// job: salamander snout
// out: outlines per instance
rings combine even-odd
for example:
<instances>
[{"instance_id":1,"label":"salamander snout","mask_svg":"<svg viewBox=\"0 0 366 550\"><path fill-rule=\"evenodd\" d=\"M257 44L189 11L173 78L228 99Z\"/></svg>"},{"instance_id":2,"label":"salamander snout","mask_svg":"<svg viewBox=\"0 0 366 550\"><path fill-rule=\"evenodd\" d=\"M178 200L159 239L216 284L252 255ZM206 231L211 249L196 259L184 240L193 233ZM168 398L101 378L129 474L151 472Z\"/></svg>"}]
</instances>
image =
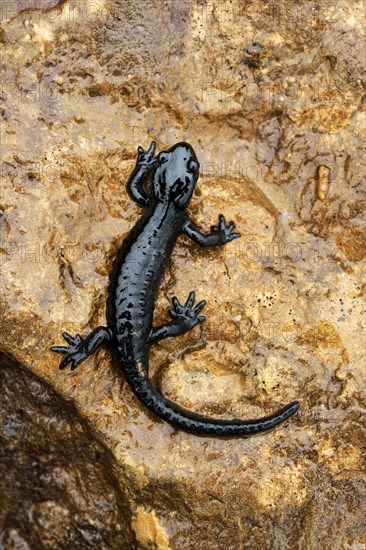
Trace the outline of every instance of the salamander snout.
<instances>
[{"instance_id":1,"label":"salamander snout","mask_svg":"<svg viewBox=\"0 0 366 550\"><path fill-rule=\"evenodd\" d=\"M196 155L192 147L187 142L180 142L167 151L162 151L157 158L157 164L152 179L154 197L159 200L165 200L175 204L179 208L183 208L187 206L192 195L199 176L199 163Z\"/></svg>"}]
</instances>

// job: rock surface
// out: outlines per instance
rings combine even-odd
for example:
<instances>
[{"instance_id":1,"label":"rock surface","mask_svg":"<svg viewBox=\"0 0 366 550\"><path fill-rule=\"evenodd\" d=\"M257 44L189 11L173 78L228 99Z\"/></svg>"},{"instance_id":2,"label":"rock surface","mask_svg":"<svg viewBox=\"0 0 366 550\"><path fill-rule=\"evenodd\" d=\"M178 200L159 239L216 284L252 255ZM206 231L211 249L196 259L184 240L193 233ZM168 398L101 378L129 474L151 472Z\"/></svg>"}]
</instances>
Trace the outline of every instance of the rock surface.
<instances>
[{"instance_id":1,"label":"rock surface","mask_svg":"<svg viewBox=\"0 0 366 550\"><path fill-rule=\"evenodd\" d=\"M1 351L9 356L0 371L6 390L1 405L4 422L1 453L0 548L62 549L67 548L215 549L353 549L365 546L364 428L361 415L364 408L365 341L364 324L365 228L364 83L364 3L350 0L296 2L145 0L143 7L135 0L29 0L2 3L0 37L3 61L0 225L1 229ZM147 146L153 138L162 150L183 139L193 144L201 163L201 177L190 208L194 221L207 230L221 212L236 223L243 237L220 250L200 250L184 237L180 238L166 272L156 304L156 323L165 320L172 295L183 298L194 288L199 299L207 298L207 321L187 335L153 347L150 360L151 377L165 395L194 410L221 418L257 418L296 398L302 402L301 413L269 435L246 440L202 438L180 432L155 418L136 401L108 350L103 350L72 374L58 372L58 358L48 351L50 345L61 342L61 331L85 334L104 320L109 267L124 236L141 212L127 197L123 186L134 164L137 145Z\"/></svg>"},{"instance_id":2,"label":"rock surface","mask_svg":"<svg viewBox=\"0 0 366 550\"><path fill-rule=\"evenodd\" d=\"M1 444L0 481L1 506L0 510L1 538L1 548L37 549L72 548L127 548L132 537L128 500L122 491L113 473L113 459L111 453L95 440L89 428L79 418L75 407L61 398L46 384L8 358L2 357L0 386L1 392L0 438Z\"/></svg>"}]
</instances>

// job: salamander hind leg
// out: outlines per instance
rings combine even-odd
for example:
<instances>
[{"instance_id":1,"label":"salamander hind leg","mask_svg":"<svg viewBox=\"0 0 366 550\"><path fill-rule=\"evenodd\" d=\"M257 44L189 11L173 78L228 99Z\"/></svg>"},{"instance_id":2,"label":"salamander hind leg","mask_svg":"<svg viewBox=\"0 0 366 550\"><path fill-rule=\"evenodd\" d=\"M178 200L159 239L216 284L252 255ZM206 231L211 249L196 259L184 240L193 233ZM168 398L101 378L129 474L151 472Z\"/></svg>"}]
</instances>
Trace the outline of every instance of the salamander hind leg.
<instances>
[{"instance_id":1,"label":"salamander hind leg","mask_svg":"<svg viewBox=\"0 0 366 550\"><path fill-rule=\"evenodd\" d=\"M69 364L72 371L76 369L79 364L80 364L94 353L102 345L112 340L113 333L110 327L99 327L94 330L84 339L82 339L79 334L74 337L65 332L63 333L63 337L69 345L67 346L53 346L50 348L53 352L65 354L66 355L60 363L60 370L64 369Z\"/></svg>"},{"instance_id":2,"label":"salamander hind leg","mask_svg":"<svg viewBox=\"0 0 366 550\"><path fill-rule=\"evenodd\" d=\"M192 329L195 326L206 319L205 316L200 316L199 314L206 305L206 301L204 299L195 306L194 307L195 297L195 292L192 291L189 295L187 300L184 305L180 304L179 300L175 297L172 298L173 308L169 312L175 323L181 326L182 330L185 332Z\"/></svg>"},{"instance_id":3,"label":"salamander hind leg","mask_svg":"<svg viewBox=\"0 0 366 550\"><path fill-rule=\"evenodd\" d=\"M174 307L168 311L173 320L169 323L153 328L150 335L149 343L153 343L161 340L167 337L181 335L187 332L206 319L204 315L199 315L206 304L205 299L194 306L195 298L195 293L191 292L185 304L183 306L175 296L172 301Z\"/></svg>"}]
</instances>

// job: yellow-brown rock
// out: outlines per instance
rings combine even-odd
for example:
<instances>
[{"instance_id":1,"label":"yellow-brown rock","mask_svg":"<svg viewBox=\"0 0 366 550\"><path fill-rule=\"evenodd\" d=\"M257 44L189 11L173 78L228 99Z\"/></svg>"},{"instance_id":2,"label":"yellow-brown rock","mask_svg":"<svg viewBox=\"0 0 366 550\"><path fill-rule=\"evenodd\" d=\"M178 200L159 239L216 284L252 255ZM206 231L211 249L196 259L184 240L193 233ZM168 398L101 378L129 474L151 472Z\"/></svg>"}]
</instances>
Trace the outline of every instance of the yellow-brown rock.
<instances>
[{"instance_id":1,"label":"yellow-brown rock","mask_svg":"<svg viewBox=\"0 0 366 550\"><path fill-rule=\"evenodd\" d=\"M194 549L359 549L366 545L363 428L365 365L364 307L365 241L364 68L364 6L362 1L290 1L128 0L12 0L1 3L2 93L0 229L1 288L0 303L2 367L0 494L0 547L29 549ZM243 237L219 250L202 250L181 236L170 261L156 303L156 323L165 320L172 295L184 298L194 288L198 299L207 299L207 321L184 336L153 347L150 358L151 378L165 395L194 410L222 419L259 417L296 398L302 402L300 413L273 433L251 439L203 438L177 431L145 410L134 397L107 348L83 364L75 373L61 373L50 345L60 342L61 331L84 334L105 321L105 302L110 266L122 239L141 212L127 197L124 186L135 161L137 145L147 146L154 138L161 150L185 139L193 145L201 163L201 177L190 208L197 225L208 230L220 213L235 221Z\"/></svg>"}]
</instances>

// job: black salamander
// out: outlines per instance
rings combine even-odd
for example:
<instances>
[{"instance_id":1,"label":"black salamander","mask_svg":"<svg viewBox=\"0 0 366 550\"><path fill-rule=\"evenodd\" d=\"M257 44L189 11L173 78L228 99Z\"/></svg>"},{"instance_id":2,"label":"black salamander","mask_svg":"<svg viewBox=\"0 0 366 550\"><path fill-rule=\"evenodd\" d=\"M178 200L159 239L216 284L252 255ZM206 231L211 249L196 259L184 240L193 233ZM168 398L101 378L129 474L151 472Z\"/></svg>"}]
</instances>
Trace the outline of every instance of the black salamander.
<instances>
[{"instance_id":1,"label":"black salamander","mask_svg":"<svg viewBox=\"0 0 366 550\"><path fill-rule=\"evenodd\" d=\"M254 420L239 420L225 421L208 418L185 409L165 398L150 385L148 374L148 353L151 345L165 338L183 334L206 319L201 313L206 303L202 301L195 305L195 295L192 291L183 306L175 296L172 301L173 307L170 311L171 321L158 327L152 327L155 298L159 283L178 237L182 232L200 246L219 246L238 238L240 234L234 232L235 226L233 221L227 225L224 217L220 214L218 226L212 226L210 234L202 234L190 220L187 211L199 174L199 165L195 152L188 143L180 143L154 157L156 145L153 141L147 153L139 146L137 163L127 185L130 196L144 208L142 215L123 242L113 265L108 292L107 311L107 327L97 327L84 340L78 335L73 337L66 333L62 334L69 346L52 346L51 351L66 354L59 367L63 369L68 365L74 369L104 344L111 343L116 349L127 380L138 399L159 417L176 427L196 434L218 436L249 436L269 431L293 415L299 409L299 403L295 401L269 416ZM151 194L147 193L145 185L151 174Z\"/></svg>"}]
</instances>

